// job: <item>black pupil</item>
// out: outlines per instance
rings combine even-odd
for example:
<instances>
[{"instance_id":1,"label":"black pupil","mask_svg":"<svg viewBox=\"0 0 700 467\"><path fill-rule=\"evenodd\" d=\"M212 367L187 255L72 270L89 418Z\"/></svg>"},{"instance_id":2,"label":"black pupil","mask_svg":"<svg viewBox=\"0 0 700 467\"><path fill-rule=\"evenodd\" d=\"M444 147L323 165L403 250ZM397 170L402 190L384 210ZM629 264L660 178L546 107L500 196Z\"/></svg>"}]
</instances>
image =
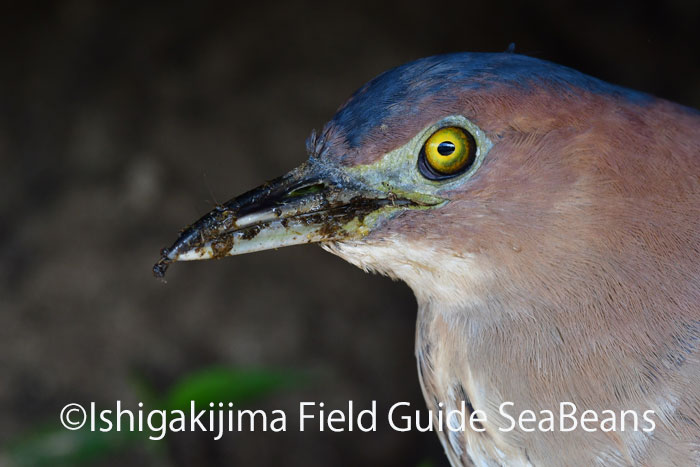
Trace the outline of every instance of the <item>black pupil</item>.
<instances>
[{"instance_id":1,"label":"black pupil","mask_svg":"<svg viewBox=\"0 0 700 467\"><path fill-rule=\"evenodd\" d=\"M437 150L440 155L445 156L452 154L455 150L455 146L452 142L448 141L443 141L445 142L442 142L438 145Z\"/></svg>"}]
</instances>

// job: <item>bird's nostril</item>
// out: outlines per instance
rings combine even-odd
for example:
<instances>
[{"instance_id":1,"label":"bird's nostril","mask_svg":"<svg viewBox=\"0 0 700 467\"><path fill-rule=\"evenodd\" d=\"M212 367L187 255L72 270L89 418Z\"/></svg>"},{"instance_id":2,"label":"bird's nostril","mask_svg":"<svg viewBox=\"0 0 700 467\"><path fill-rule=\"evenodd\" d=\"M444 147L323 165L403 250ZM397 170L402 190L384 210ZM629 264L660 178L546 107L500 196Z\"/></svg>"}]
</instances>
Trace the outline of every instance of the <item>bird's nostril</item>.
<instances>
[{"instance_id":1,"label":"bird's nostril","mask_svg":"<svg viewBox=\"0 0 700 467\"><path fill-rule=\"evenodd\" d=\"M325 186L323 183L314 183L316 184L305 185L295 189L289 192L285 197L298 197L321 192Z\"/></svg>"}]
</instances>

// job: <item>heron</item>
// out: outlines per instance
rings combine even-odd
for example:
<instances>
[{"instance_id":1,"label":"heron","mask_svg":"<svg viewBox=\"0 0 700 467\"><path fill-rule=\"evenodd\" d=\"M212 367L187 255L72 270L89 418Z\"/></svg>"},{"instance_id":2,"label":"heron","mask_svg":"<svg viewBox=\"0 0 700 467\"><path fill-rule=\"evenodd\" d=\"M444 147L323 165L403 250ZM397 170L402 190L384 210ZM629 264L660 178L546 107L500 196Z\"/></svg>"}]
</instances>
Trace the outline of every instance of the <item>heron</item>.
<instances>
[{"instance_id":1,"label":"heron","mask_svg":"<svg viewBox=\"0 0 700 467\"><path fill-rule=\"evenodd\" d=\"M700 453L700 111L598 79L548 61L513 53L456 53L420 59L385 72L358 89L319 132L312 132L306 144L308 159L292 171L220 205L185 229L170 248L163 249L153 272L161 278L171 262L222 257L311 242L365 270L406 282L418 302L415 351L419 379L428 408L442 414L465 403L470 413L483 413L477 429L445 430L437 433L452 466L541 465L699 465ZM509 432L504 402L512 413L554 414L564 400L599 421L603 412L613 413L613 428L582 423L572 430L531 429L521 423ZM652 410L654 430L620 429L619 417Z\"/></svg>"}]
</instances>

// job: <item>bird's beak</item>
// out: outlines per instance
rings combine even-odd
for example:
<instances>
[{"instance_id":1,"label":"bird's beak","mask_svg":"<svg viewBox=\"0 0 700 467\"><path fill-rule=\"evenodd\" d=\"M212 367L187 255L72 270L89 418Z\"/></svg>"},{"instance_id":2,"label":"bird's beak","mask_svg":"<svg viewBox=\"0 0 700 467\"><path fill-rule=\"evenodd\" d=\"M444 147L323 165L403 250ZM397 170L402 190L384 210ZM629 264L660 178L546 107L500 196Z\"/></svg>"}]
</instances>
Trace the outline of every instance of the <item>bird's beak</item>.
<instances>
[{"instance_id":1,"label":"bird's beak","mask_svg":"<svg viewBox=\"0 0 700 467\"><path fill-rule=\"evenodd\" d=\"M173 262L217 258L299 244L352 239L366 235L382 214L414 206L419 207L420 202L403 199L391 193L372 189L350 179L337 169L306 163L287 174L239 196L217 207L184 230L172 246L161 251L161 256L153 269L155 275L162 278L169 264Z\"/></svg>"}]
</instances>

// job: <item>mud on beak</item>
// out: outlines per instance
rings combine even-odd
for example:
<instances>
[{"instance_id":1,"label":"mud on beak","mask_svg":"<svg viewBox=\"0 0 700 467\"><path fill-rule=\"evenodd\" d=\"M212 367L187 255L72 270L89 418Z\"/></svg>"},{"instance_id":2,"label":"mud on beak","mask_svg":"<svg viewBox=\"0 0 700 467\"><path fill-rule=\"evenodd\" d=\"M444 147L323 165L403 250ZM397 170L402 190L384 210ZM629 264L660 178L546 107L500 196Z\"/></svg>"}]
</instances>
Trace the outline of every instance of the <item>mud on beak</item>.
<instances>
[{"instance_id":1,"label":"mud on beak","mask_svg":"<svg viewBox=\"0 0 700 467\"><path fill-rule=\"evenodd\" d=\"M173 262L217 258L299 244L353 239L365 236L381 214L390 214L394 211L421 206L418 202L400 198L391 193L363 187L360 183L351 180L338 170L316 167L307 163L287 174L239 196L216 208L182 231L179 237L171 247L162 250L160 258L153 268L154 275L162 279L169 264Z\"/></svg>"}]
</instances>

